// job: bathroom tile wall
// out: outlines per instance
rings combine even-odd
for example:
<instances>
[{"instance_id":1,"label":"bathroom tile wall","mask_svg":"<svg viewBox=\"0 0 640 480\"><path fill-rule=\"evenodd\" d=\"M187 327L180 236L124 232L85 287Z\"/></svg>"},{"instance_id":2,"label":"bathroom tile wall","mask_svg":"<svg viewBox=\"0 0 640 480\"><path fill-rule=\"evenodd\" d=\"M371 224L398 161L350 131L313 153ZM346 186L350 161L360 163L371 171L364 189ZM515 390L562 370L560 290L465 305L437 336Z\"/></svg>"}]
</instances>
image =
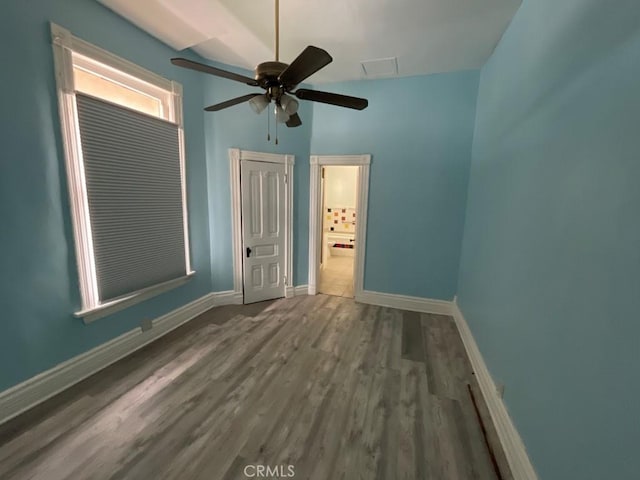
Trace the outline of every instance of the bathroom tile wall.
<instances>
[{"instance_id":1,"label":"bathroom tile wall","mask_svg":"<svg viewBox=\"0 0 640 480\"><path fill-rule=\"evenodd\" d=\"M353 208L331 207L325 207L324 227L324 231L354 233L356 228L356 210Z\"/></svg>"}]
</instances>

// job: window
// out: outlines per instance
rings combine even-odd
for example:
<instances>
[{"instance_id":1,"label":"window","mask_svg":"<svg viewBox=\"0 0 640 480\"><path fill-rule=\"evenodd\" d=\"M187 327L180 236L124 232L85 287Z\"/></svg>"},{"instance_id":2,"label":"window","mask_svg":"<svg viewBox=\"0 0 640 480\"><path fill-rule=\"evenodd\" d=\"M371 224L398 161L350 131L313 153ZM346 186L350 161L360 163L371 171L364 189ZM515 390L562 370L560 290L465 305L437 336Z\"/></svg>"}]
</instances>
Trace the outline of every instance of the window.
<instances>
[{"instance_id":1,"label":"window","mask_svg":"<svg viewBox=\"0 0 640 480\"><path fill-rule=\"evenodd\" d=\"M193 273L190 267L186 199L181 86L81 40L61 27L51 24L58 92L82 300L82 309L75 314L88 322L185 282Z\"/></svg>"}]
</instances>

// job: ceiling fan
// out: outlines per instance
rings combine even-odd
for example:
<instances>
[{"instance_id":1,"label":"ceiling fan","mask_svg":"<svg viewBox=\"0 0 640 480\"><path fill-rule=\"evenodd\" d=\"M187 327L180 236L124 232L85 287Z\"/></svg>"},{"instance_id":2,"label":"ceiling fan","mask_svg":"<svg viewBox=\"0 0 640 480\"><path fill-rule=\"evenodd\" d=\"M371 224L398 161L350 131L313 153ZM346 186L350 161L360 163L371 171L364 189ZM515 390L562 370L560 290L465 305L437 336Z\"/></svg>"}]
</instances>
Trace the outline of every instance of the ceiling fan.
<instances>
[{"instance_id":1,"label":"ceiling fan","mask_svg":"<svg viewBox=\"0 0 640 480\"><path fill-rule=\"evenodd\" d=\"M253 110L259 114L272 103L276 104L274 110L277 123L285 123L287 127L299 127L302 123L297 111L298 103L294 96L298 99L312 101L359 110L365 109L368 105L368 100L361 98L302 88L295 90L296 86L333 61L332 57L323 49L313 46L306 47L290 65L279 61L279 0L275 0L275 60L261 63L255 67L255 79L183 58L172 58L171 62L177 66L194 70L233 80L264 89L266 93L251 93L204 108L208 111L218 111L248 101Z\"/></svg>"}]
</instances>

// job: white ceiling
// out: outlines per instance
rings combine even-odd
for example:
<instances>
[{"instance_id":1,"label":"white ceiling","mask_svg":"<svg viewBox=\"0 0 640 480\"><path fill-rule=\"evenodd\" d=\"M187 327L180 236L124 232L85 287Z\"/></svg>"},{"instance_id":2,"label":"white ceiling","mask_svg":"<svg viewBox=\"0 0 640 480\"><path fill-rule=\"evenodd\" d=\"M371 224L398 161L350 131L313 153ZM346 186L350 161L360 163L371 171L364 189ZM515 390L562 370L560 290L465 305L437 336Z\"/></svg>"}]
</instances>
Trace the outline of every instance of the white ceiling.
<instances>
[{"instance_id":1,"label":"white ceiling","mask_svg":"<svg viewBox=\"0 0 640 480\"><path fill-rule=\"evenodd\" d=\"M427 74L480 68L493 50L520 4L519 0L280 0L280 60L289 63L309 44L326 49L335 61L309 79L308 83L317 83L366 78L360 62L397 57L398 76ZM250 69L260 62L274 59L274 0L97 0L178 51L190 47L205 58Z\"/></svg>"}]
</instances>

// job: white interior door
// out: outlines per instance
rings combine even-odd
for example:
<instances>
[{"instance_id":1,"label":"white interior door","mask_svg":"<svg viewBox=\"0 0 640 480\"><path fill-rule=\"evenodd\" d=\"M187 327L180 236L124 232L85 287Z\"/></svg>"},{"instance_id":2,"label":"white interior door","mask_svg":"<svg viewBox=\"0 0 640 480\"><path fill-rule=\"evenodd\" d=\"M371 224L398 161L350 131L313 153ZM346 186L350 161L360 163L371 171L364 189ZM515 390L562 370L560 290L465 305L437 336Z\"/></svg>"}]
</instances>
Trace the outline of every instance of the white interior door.
<instances>
[{"instance_id":1,"label":"white interior door","mask_svg":"<svg viewBox=\"0 0 640 480\"><path fill-rule=\"evenodd\" d=\"M272 163L242 160L241 165L242 231L243 247L243 263L244 303L252 303L285 296L284 266L285 258L285 165Z\"/></svg>"}]
</instances>

